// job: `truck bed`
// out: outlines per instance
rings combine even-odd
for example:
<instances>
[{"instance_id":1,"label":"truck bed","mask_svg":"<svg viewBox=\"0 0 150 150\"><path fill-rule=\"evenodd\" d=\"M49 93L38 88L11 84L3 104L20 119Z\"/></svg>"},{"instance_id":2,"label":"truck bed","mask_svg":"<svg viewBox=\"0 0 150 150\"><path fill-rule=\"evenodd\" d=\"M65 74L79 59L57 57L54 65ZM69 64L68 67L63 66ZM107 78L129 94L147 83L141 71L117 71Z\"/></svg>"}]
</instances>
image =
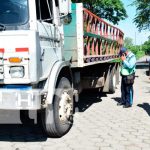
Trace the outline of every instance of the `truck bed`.
<instances>
[{"instance_id":1,"label":"truck bed","mask_svg":"<svg viewBox=\"0 0 150 150\"><path fill-rule=\"evenodd\" d=\"M70 23L64 26L64 54L65 60L70 61L73 68L74 67L82 67L99 63L102 63L109 62L118 58L118 54L121 47L123 43L123 36L124 36L123 32L119 29L109 24L102 19L98 17L92 13L88 10L84 8L82 3L77 3L79 4L72 4L72 13L71 15L72 19Z\"/></svg>"}]
</instances>

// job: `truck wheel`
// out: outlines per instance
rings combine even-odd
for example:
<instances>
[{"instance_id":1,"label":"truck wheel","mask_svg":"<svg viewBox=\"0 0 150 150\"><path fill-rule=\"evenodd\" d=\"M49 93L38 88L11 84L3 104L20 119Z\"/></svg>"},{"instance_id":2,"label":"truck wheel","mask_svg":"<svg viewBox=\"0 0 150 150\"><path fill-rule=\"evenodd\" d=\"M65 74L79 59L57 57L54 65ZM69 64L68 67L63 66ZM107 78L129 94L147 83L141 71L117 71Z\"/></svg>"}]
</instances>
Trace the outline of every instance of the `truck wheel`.
<instances>
[{"instance_id":1,"label":"truck wheel","mask_svg":"<svg viewBox=\"0 0 150 150\"><path fill-rule=\"evenodd\" d=\"M112 70L109 80L109 92L111 93L115 93L116 83L116 75L115 72L114 74Z\"/></svg>"},{"instance_id":2,"label":"truck wheel","mask_svg":"<svg viewBox=\"0 0 150 150\"><path fill-rule=\"evenodd\" d=\"M43 126L48 136L53 137L60 137L66 134L70 129L73 123L73 104L74 106L73 99L73 90L70 83L68 79L64 77L61 77L57 85L56 91L54 97L52 106L48 106L43 112L42 119Z\"/></svg>"}]
</instances>

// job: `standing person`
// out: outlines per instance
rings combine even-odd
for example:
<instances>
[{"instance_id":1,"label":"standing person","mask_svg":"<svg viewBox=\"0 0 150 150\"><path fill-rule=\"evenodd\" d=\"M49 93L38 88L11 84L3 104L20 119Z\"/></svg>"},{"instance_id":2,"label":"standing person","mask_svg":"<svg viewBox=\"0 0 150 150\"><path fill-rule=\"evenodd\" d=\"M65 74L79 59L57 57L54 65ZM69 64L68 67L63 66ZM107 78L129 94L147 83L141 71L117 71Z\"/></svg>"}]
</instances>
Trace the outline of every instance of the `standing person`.
<instances>
[{"instance_id":1,"label":"standing person","mask_svg":"<svg viewBox=\"0 0 150 150\"><path fill-rule=\"evenodd\" d=\"M130 51L128 51L128 49L124 47L122 47L120 51L120 54L122 62L121 69L120 73L122 77L121 86L121 102L118 102L117 105L123 105L124 108L132 107L133 101L133 86L135 75L136 59L135 55Z\"/></svg>"}]
</instances>

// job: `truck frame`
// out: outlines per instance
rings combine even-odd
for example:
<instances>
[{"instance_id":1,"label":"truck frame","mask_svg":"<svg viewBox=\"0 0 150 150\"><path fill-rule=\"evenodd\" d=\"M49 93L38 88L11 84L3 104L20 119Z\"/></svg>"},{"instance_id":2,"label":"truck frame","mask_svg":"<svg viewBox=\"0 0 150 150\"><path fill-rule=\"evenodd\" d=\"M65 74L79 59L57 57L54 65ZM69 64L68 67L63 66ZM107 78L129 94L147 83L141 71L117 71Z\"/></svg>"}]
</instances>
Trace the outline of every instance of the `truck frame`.
<instances>
[{"instance_id":1,"label":"truck frame","mask_svg":"<svg viewBox=\"0 0 150 150\"><path fill-rule=\"evenodd\" d=\"M119 29L107 23L103 20L84 8L82 4L72 4L72 12L69 0L20 0L19 2L16 0L6 0L1 2L0 9L0 91L0 109L11 110L20 110L20 114L21 118L27 118L29 110L37 110L44 129L48 136L53 137L60 137L66 134L70 129L73 123L74 103L74 99L78 97L79 93L86 88L99 88L103 91L108 92L114 92L119 77L118 68L119 70L118 54L123 42L123 32Z\"/></svg>"}]
</instances>

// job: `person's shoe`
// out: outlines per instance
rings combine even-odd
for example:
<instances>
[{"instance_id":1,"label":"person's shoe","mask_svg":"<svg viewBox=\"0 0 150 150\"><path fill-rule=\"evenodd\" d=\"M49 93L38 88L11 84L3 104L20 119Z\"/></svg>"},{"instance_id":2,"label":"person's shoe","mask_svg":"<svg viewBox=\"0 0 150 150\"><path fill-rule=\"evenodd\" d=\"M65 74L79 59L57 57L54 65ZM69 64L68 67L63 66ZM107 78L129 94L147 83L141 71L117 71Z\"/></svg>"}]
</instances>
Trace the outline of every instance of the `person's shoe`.
<instances>
[{"instance_id":1,"label":"person's shoe","mask_svg":"<svg viewBox=\"0 0 150 150\"><path fill-rule=\"evenodd\" d=\"M118 102L117 105L118 106L124 105L126 104L122 102Z\"/></svg>"},{"instance_id":2,"label":"person's shoe","mask_svg":"<svg viewBox=\"0 0 150 150\"><path fill-rule=\"evenodd\" d=\"M124 108L128 108L133 106L131 104L127 104L122 107Z\"/></svg>"}]
</instances>

